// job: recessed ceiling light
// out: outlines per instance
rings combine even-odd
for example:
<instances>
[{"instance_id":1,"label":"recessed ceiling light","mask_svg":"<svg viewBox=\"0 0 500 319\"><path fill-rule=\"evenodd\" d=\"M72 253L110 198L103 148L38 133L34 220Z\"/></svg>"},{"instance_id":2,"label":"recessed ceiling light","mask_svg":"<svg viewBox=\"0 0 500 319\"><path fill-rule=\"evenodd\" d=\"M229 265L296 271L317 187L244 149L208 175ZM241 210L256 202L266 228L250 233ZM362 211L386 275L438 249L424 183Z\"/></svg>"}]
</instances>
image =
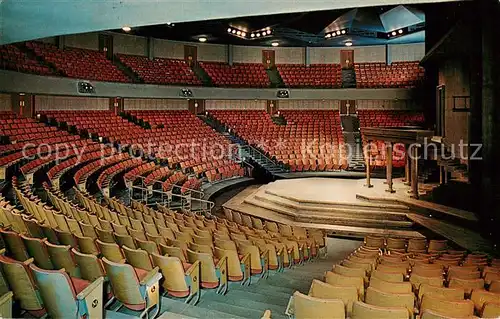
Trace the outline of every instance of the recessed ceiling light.
<instances>
[{"instance_id":1,"label":"recessed ceiling light","mask_svg":"<svg viewBox=\"0 0 500 319\"><path fill-rule=\"evenodd\" d=\"M334 32L330 34L332 35L330 36L335 37L336 35L336 33Z\"/></svg>"},{"instance_id":2,"label":"recessed ceiling light","mask_svg":"<svg viewBox=\"0 0 500 319\"><path fill-rule=\"evenodd\" d=\"M257 33L256 36L259 37L262 35L259 33Z\"/></svg>"},{"instance_id":3,"label":"recessed ceiling light","mask_svg":"<svg viewBox=\"0 0 500 319\"><path fill-rule=\"evenodd\" d=\"M275 47L279 46L279 42L275 41L270 44L274 47Z\"/></svg>"},{"instance_id":4,"label":"recessed ceiling light","mask_svg":"<svg viewBox=\"0 0 500 319\"><path fill-rule=\"evenodd\" d=\"M400 34L404 33L403 32L403 30L401 29L397 32Z\"/></svg>"},{"instance_id":5,"label":"recessed ceiling light","mask_svg":"<svg viewBox=\"0 0 500 319\"><path fill-rule=\"evenodd\" d=\"M329 38L331 37L331 34L325 34L327 35L324 37Z\"/></svg>"},{"instance_id":6,"label":"recessed ceiling light","mask_svg":"<svg viewBox=\"0 0 500 319\"><path fill-rule=\"evenodd\" d=\"M130 32L131 31L131 27L129 26L124 26L123 25L122 30L126 32Z\"/></svg>"},{"instance_id":7,"label":"recessed ceiling light","mask_svg":"<svg viewBox=\"0 0 500 319\"><path fill-rule=\"evenodd\" d=\"M238 30L236 33L237 35L241 35L241 31Z\"/></svg>"},{"instance_id":8,"label":"recessed ceiling light","mask_svg":"<svg viewBox=\"0 0 500 319\"><path fill-rule=\"evenodd\" d=\"M207 40L207 38L205 37L199 37L198 41L199 40L201 42L206 42Z\"/></svg>"},{"instance_id":9,"label":"recessed ceiling light","mask_svg":"<svg viewBox=\"0 0 500 319\"><path fill-rule=\"evenodd\" d=\"M348 46L349 47L353 45L354 44L350 41L346 42L345 41L345 46Z\"/></svg>"},{"instance_id":10,"label":"recessed ceiling light","mask_svg":"<svg viewBox=\"0 0 500 319\"><path fill-rule=\"evenodd\" d=\"M234 28L231 32L232 34L236 34L236 30Z\"/></svg>"},{"instance_id":11,"label":"recessed ceiling light","mask_svg":"<svg viewBox=\"0 0 500 319\"><path fill-rule=\"evenodd\" d=\"M251 36L252 38L255 37L255 34L252 33Z\"/></svg>"},{"instance_id":12,"label":"recessed ceiling light","mask_svg":"<svg viewBox=\"0 0 500 319\"><path fill-rule=\"evenodd\" d=\"M267 34L270 35L271 34L271 30L267 30Z\"/></svg>"},{"instance_id":13,"label":"recessed ceiling light","mask_svg":"<svg viewBox=\"0 0 500 319\"><path fill-rule=\"evenodd\" d=\"M393 31L391 34L394 36L398 35L397 34L396 31Z\"/></svg>"},{"instance_id":14,"label":"recessed ceiling light","mask_svg":"<svg viewBox=\"0 0 500 319\"><path fill-rule=\"evenodd\" d=\"M246 37L246 32L242 32L241 35L242 37Z\"/></svg>"},{"instance_id":15,"label":"recessed ceiling light","mask_svg":"<svg viewBox=\"0 0 500 319\"><path fill-rule=\"evenodd\" d=\"M344 30L342 30L341 33L344 34L347 32Z\"/></svg>"},{"instance_id":16,"label":"recessed ceiling light","mask_svg":"<svg viewBox=\"0 0 500 319\"><path fill-rule=\"evenodd\" d=\"M342 34L341 33L340 30L336 31L337 36L338 35Z\"/></svg>"},{"instance_id":17,"label":"recessed ceiling light","mask_svg":"<svg viewBox=\"0 0 500 319\"><path fill-rule=\"evenodd\" d=\"M227 31L229 33L233 30L230 28L228 28Z\"/></svg>"}]
</instances>

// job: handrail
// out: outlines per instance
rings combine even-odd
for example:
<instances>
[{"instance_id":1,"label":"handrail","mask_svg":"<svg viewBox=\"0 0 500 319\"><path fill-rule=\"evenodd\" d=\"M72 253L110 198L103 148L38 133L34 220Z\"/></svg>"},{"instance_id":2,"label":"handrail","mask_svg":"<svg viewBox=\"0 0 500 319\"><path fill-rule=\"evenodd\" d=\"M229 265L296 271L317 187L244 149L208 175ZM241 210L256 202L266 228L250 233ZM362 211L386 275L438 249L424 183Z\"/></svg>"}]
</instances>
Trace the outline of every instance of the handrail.
<instances>
[{"instance_id":1,"label":"handrail","mask_svg":"<svg viewBox=\"0 0 500 319\"><path fill-rule=\"evenodd\" d=\"M193 194L197 195L201 198L205 197L204 196L204 192L198 190L192 189L185 187L184 189L188 190L191 194ZM141 181L141 185L144 186L144 181L147 178L141 175L136 175L134 180L140 179ZM151 180L151 184L147 186L150 186L154 185L157 183L161 183L163 186L164 181L156 179L152 179L154 180ZM181 189L184 187L175 184L169 183L166 184L173 187L172 188L172 189L177 188Z\"/></svg>"},{"instance_id":2,"label":"handrail","mask_svg":"<svg viewBox=\"0 0 500 319\"><path fill-rule=\"evenodd\" d=\"M243 150L247 151L250 155L251 156L257 158L255 159L260 159L273 166L280 166L277 164L256 148L250 145L242 145L244 146L240 146L239 151L240 153L242 149ZM279 168L283 169L282 167Z\"/></svg>"}]
</instances>

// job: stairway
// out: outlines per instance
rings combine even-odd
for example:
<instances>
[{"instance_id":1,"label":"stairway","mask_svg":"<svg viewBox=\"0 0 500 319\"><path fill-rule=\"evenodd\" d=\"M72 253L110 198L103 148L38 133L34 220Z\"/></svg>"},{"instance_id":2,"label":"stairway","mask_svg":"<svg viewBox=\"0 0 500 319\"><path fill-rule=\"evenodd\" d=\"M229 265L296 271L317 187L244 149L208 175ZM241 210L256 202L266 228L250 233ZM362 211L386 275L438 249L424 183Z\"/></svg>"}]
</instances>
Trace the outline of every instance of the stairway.
<instances>
[{"instance_id":1,"label":"stairway","mask_svg":"<svg viewBox=\"0 0 500 319\"><path fill-rule=\"evenodd\" d=\"M287 125L287 121L286 118L281 115L277 115L279 116L271 116L271 118L274 124L279 125Z\"/></svg>"},{"instance_id":2,"label":"stairway","mask_svg":"<svg viewBox=\"0 0 500 319\"><path fill-rule=\"evenodd\" d=\"M144 83L144 81L140 78L138 74L136 73L129 67L126 64L122 63L120 59L116 55L111 59L109 59L119 70L132 80L133 83Z\"/></svg>"},{"instance_id":3,"label":"stairway","mask_svg":"<svg viewBox=\"0 0 500 319\"><path fill-rule=\"evenodd\" d=\"M64 76L64 75L61 71L57 69L55 65L47 61L41 57L37 55L34 51L29 48L23 43L20 43L16 45L21 51L28 55L28 57L37 61L41 64L48 67L55 75Z\"/></svg>"},{"instance_id":4,"label":"stairway","mask_svg":"<svg viewBox=\"0 0 500 319\"><path fill-rule=\"evenodd\" d=\"M365 163L363 153L363 148L361 139L361 135L359 129L359 119L355 116L342 116L341 120L343 131L344 141L347 148L349 164L349 169L355 171L365 171Z\"/></svg>"},{"instance_id":5,"label":"stairway","mask_svg":"<svg viewBox=\"0 0 500 319\"><path fill-rule=\"evenodd\" d=\"M213 86L212 80L208 74L199 64L195 63L193 64L192 64L191 68L199 80L202 82L203 86Z\"/></svg>"},{"instance_id":6,"label":"stairway","mask_svg":"<svg viewBox=\"0 0 500 319\"><path fill-rule=\"evenodd\" d=\"M297 290L307 295L313 278L323 280L325 271L332 269L332 265L339 262L360 245L360 241L332 238L328 238L327 242L329 255L325 258L307 262L303 265L299 265L280 273L271 270L268 279L262 279L257 276L252 276L251 286L241 286L238 282L230 283L227 294L223 296L216 294L214 290L202 290L202 297L196 306L186 304L182 301L167 297L161 297L161 303L160 318L207 318L214 319L221 318L234 319L247 318L260 319L266 309L271 311L273 319L286 319L285 311L291 295ZM106 318L131 319L135 313L122 307L119 312L107 311Z\"/></svg>"},{"instance_id":7,"label":"stairway","mask_svg":"<svg viewBox=\"0 0 500 319\"><path fill-rule=\"evenodd\" d=\"M356 88L356 77L354 69L342 69L342 88Z\"/></svg>"},{"instance_id":8,"label":"stairway","mask_svg":"<svg viewBox=\"0 0 500 319\"><path fill-rule=\"evenodd\" d=\"M267 73L269 78L271 82L271 87L274 88L284 88L285 86L280 74L276 67L273 67L269 69L266 69L266 73Z\"/></svg>"}]
</instances>

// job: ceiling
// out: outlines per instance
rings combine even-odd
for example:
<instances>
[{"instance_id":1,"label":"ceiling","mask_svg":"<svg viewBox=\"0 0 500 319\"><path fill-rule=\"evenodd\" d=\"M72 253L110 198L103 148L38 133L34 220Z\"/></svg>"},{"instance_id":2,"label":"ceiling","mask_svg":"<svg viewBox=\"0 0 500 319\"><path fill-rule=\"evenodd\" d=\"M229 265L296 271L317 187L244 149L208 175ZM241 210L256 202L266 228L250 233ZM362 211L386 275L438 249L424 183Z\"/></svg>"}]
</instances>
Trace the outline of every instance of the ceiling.
<instances>
[{"instance_id":1,"label":"ceiling","mask_svg":"<svg viewBox=\"0 0 500 319\"><path fill-rule=\"evenodd\" d=\"M228 44L254 46L270 46L272 42L278 42L280 46L317 46L322 47L343 46L349 41L356 45L372 45L392 43L408 43L423 42L425 38L425 13L416 6L405 6L401 5L351 9L328 10L311 12L267 15L182 23L172 23L132 28L128 33L119 29L114 31L142 36L182 41L197 41L201 38L206 38L208 43ZM388 39L389 32L412 26L419 26L410 32L406 29L403 35ZM251 37L251 33L255 34L270 27L271 35L256 37ZM324 36L330 32L344 29L346 33L327 38ZM227 31L231 28L246 33L245 39Z\"/></svg>"},{"instance_id":2,"label":"ceiling","mask_svg":"<svg viewBox=\"0 0 500 319\"><path fill-rule=\"evenodd\" d=\"M255 1L239 0L157 0L153 1L135 0L101 0L97 1L81 0L62 1L58 0L1 0L0 5L0 44L16 42L53 36L117 29L126 26L132 27L158 25L170 22L178 23L190 21L207 21L249 16L262 16L291 13L303 13L319 11L369 7L384 5L413 4L463 1L461 0L320 0L308 1L286 0L259 0ZM312 25L316 25L316 21L310 22ZM315 29L310 32L319 31Z\"/></svg>"}]
</instances>

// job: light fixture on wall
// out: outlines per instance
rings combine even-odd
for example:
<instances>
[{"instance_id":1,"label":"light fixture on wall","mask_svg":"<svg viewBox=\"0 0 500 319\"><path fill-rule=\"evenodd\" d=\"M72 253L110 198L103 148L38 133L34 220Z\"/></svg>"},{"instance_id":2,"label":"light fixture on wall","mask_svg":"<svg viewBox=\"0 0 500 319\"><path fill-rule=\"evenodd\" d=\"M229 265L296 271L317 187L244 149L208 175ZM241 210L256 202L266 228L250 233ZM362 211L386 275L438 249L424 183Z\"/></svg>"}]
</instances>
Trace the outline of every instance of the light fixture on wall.
<instances>
[{"instance_id":1,"label":"light fixture on wall","mask_svg":"<svg viewBox=\"0 0 500 319\"><path fill-rule=\"evenodd\" d=\"M270 44L274 47L278 47L279 46L279 42L275 41Z\"/></svg>"},{"instance_id":2,"label":"light fixture on wall","mask_svg":"<svg viewBox=\"0 0 500 319\"><path fill-rule=\"evenodd\" d=\"M203 37L199 37L198 39L200 43L201 41L203 43L207 41L207 38L202 36Z\"/></svg>"},{"instance_id":3,"label":"light fixture on wall","mask_svg":"<svg viewBox=\"0 0 500 319\"><path fill-rule=\"evenodd\" d=\"M348 42L345 42L345 46L350 47L354 44L350 41L346 41Z\"/></svg>"},{"instance_id":4,"label":"light fixture on wall","mask_svg":"<svg viewBox=\"0 0 500 319\"><path fill-rule=\"evenodd\" d=\"M129 26L124 26L123 25L122 30L126 32L130 32L131 31L131 27Z\"/></svg>"}]
</instances>

